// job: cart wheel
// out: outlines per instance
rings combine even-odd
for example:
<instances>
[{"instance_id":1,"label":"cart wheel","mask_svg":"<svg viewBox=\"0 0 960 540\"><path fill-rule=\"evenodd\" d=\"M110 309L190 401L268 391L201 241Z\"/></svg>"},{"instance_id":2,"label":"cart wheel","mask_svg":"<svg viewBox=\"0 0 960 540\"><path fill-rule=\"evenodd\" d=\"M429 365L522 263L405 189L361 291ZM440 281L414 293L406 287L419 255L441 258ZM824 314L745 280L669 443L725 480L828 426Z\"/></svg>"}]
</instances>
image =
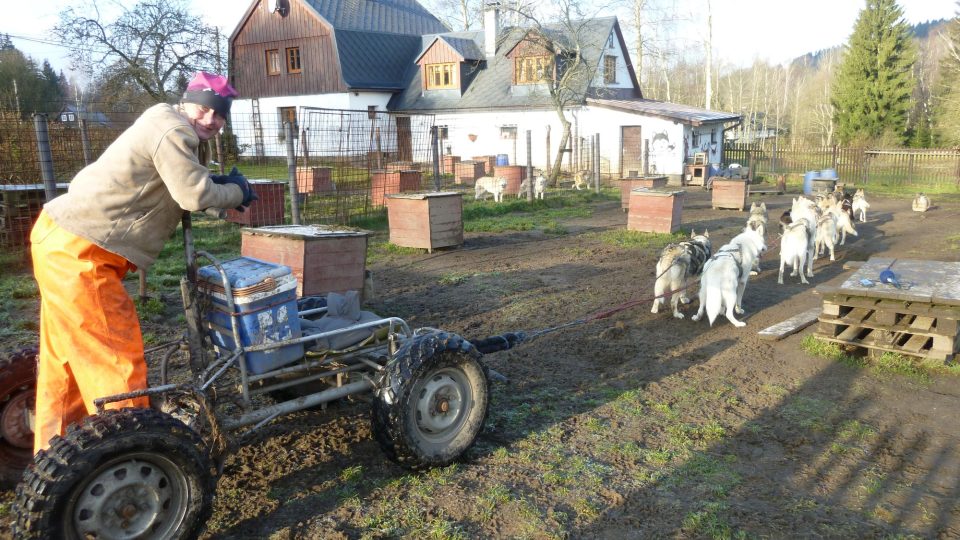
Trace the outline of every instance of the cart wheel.
<instances>
[{"instance_id":1,"label":"cart wheel","mask_svg":"<svg viewBox=\"0 0 960 540\"><path fill-rule=\"evenodd\" d=\"M414 470L429 467L444 466L458 459L472 446L484 423L488 408L488 383L486 371L477 359L480 355L473 346L458 336L442 333L438 333L426 337L413 346L401 348L394 361L388 365L384 381L373 404L371 419L373 432L379 444L388 457L402 466Z\"/></svg>"},{"instance_id":2,"label":"cart wheel","mask_svg":"<svg viewBox=\"0 0 960 540\"><path fill-rule=\"evenodd\" d=\"M79 426L71 426L65 438L54 437L49 450L38 453L32 466L27 469L17 490L14 505L16 519L13 533L15 538L96 538L100 539L129 538L195 538L211 512L214 481L208 456L199 437L180 421L153 409L129 409L107 411L88 418Z\"/></svg>"},{"instance_id":3,"label":"cart wheel","mask_svg":"<svg viewBox=\"0 0 960 540\"><path fill-rule=\"evenodd\" d=\"M12 488L21 477L24 470L33 458L33 421L35 402L37 349L31 348L23 350L8 358L0 359L0 486Z\"/></svg>"}]
</instances>

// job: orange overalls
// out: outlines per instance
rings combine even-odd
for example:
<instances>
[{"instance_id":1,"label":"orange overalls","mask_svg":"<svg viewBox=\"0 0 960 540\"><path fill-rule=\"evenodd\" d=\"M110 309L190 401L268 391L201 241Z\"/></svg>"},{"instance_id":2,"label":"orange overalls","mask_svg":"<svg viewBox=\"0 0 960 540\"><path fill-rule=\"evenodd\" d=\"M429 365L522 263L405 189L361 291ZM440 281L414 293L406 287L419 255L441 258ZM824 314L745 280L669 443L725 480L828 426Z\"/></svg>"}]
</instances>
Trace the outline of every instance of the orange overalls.
<instances>
[{"instance_id":1,"label":"orange overalls","mask_svg":"<svg viewBox=\"0 0 960 540\"><path fill-rule=\"evenodd\" d=\"M129 261L63 229L42 212L31 233L34 274L41 296L39 366L36 399L35 434L34 452L47 448L51 437L64 434L68 425L96 412L93 402L96 398L147 388L147 373L141 332L135 307L122 282L123 276L136 268ZM107 408L149 407L149 398L144 397L107 404Z\"/></svg>"}]
</instances>

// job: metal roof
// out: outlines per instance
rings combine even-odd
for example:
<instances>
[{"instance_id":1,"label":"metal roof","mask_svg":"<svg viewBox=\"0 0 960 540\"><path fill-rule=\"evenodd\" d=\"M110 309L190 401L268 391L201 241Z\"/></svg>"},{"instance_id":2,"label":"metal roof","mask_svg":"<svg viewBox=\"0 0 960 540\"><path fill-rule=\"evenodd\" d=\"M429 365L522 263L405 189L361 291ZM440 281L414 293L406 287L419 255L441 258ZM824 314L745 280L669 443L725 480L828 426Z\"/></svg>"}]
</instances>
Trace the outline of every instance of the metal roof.
<instances>
[{"instance_id":1,"label":"metal roof","mask_svg":"<svg viewBox=\"0 0 960 540\"><path fill-rule=\"evenodd\" d=\"M502 30L498 40L496 55L488 57L481 54L479 60L465 62L461 90L422 90L421 72L418 68L409 70L410 80L403 91L393 97L387 107L392 110L454 110L529 107L553 107L547 84L513 85L513 60L505 56L531 31L527 28L509 27ZM606 41L616 23L616 17L605 17L574 23L575 34L580 36L581 49L585 62L598 68ZM439 37L450 43L452 39L472 42L478 52L483 51L484 33L480 32L459 32L423 36L422 52ZM572 93L583 96L591 82L583 79ZM559 30L545 27L544 32L556 38ZM609 92L613 95L630 94L632 90ZM566 44L574 39L569 35L561 41ZM584 103L581 98L577 105Z\"/></svg>"},{"instance_id":2,"label":"metal roof","mask_svg":"<svg viewBox=\"0 0 960 540\"><path fill-rule=\"evenodd\" d=\"M311 7L337 30L345 30L392 33L418 36L430 33L442 33L448 30L441 22L415 0L304 0L305 4Z\"/></svg>"},{"instance_id":3,"label":"metal roof","mask_svg":"<svg viewBox=\"0 0 960 540\"><path fill-rule=\"evenodd\" d=\"M335 36L343 80L349 88L368 89L402 90L407 77L409 61L420 50L421 38L417 36L336 29Z\"/></svg>"},{"instance_id":4,"label":"metal roof","mask_svg":"<svg viewBox=\"0 0 960 540\"><path fill-rule=\"evenodd\" d=\"M696 126L706 123L737 121L741 120L742 115L735 113L709 110L692 106L640 98L636 99L613 99L593 98L587 100L587 104L613 109L669 119Z\"/></svg>"}]
</instances>

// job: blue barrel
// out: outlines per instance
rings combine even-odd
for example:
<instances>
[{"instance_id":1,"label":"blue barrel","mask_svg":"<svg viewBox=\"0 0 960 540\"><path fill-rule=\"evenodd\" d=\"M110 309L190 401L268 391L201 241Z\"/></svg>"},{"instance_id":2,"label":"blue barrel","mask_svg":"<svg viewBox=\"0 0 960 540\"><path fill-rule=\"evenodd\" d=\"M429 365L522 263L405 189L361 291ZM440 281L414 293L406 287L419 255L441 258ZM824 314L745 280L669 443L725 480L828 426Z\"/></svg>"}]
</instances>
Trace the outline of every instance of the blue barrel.
<instances>
[{"instance_id":1,"label":"blue barrel","mask_svg":"<svg viewBox=\"0 0 960 540\"><path fill-rule=\"evenodd\" d=\"M819 177L821 173L820 171L812 170L805 173L803 183L803 193L806 195L811 195L813 190L812 187L814 179Z\"/></svg>"},{"instance_id":2,"label":"blue barrel","mask_svg":"<svg viewBox=\"0 0 960 540\"><path fill-rule=\"evenodd\" d=\"M820 172L820 178L834 180L838 179L838 175L836 169L825 169Z\"/></svg>"},{"instance_id":3,"label":"blue barrel","mask_svg":"<svg viewBox=\"0 0 960 540\"><path fill-rule=\"evenodd\" d=\"M509 165L509 159L508 154L497 154L495 164L497 166L505 166Z\"/></svg>"}]
</instances>

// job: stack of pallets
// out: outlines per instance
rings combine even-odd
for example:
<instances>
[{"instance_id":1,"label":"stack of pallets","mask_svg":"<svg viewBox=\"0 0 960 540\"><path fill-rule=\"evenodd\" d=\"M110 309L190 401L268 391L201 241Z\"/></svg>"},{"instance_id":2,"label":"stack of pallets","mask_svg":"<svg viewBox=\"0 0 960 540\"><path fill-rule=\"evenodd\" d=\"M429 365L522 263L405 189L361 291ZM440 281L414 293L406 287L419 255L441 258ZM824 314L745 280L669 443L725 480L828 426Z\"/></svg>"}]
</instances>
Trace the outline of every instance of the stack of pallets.
<instances>
[{"instance_id":1,"label":"stack of pallets","mask_svg":"<svg viewBox=\"0 0 960 540\"><path fill-rule=\"evenodd\" d=\"M958 322L960 314L960 264L935 261L897 260L886 258L872 258L838 288L821 290L823 306L819 319L817 336L828 341L865 348L870 352L890 352L942 361L954 360L958 351ZM891 265L902 288L878 282L879 273Z\"/></svg>"}]
</instances>

